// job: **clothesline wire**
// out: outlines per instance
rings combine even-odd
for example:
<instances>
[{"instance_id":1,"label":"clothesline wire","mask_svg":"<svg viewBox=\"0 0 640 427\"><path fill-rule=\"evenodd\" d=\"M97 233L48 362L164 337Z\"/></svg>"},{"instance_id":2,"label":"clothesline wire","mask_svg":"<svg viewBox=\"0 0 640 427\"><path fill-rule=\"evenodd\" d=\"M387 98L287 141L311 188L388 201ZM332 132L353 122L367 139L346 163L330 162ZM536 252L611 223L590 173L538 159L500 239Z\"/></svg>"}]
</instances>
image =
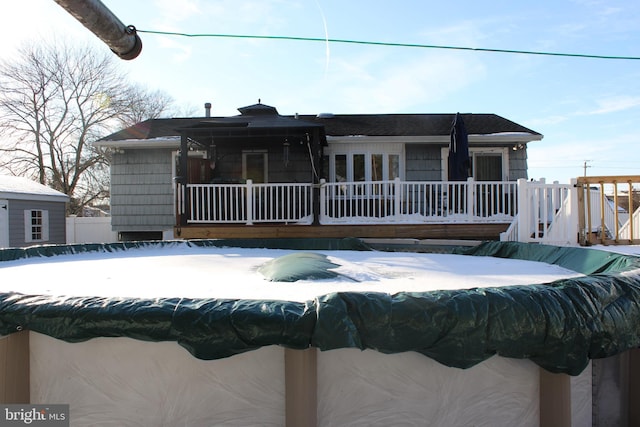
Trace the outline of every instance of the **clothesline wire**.
<instances>
[{"instance_id":1,"label":"clothesline wire","mask_svg":"<svg viewBox=\"0 0 640 427\"><path fill-rule=\"evenodd\" d=\"M565 57L616 60L640 60L640 57L634 56L601 55L593 54L569 53L519 50L486 48L482 48L458 46L436 45L408 43L382 42L374 41L344 39L286 36L253 35L231 34L199 33L189 33L135 29L140 33L197 38L224 38L247 39L257 39L311 42L352 44L395 47L456 50L482 52L534 55Z\"/></svg>"}]
</instances>

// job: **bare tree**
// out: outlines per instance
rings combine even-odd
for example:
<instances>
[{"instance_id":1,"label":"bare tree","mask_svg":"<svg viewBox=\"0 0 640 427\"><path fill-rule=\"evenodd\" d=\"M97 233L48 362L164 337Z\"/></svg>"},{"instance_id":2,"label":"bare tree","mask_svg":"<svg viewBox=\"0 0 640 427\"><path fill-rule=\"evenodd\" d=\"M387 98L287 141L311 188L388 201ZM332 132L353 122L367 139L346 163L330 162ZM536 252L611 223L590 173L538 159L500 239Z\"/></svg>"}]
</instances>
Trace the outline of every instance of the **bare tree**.
<instances>
[{"instance_id":1,"label":"bare tree","mask_svg":"<svg viewBox=\"0 0 640 427\"><path fill-rule=\"evenodd\" d=\"M108 153L92 146L91 142L117 129L143 120L160 116L173 102L169 96L159 91L150 91L131 83L117 66L113 55L98 52L89 47L72 47L65 43L43 43L24 47L18 59L0 63L0 167L16 175L31 177L70 196L69 213L80 214L83 206L108 196Z\"/></svg>"}]
</instances>

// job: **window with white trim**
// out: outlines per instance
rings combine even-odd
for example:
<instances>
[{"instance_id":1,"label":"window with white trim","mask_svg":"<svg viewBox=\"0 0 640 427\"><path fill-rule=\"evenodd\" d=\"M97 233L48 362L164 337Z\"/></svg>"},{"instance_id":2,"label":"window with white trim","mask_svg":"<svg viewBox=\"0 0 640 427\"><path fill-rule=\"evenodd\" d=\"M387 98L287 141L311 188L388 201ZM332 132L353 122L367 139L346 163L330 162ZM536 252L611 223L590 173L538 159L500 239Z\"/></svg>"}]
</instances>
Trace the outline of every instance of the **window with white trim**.
<instances>
[{"instance_id":1,"label":"window with white trim","mask_svg":"<svg viewBox=\"0 0 640 427\"><path fill-rule=\"evenodd\" d=\"M325 152L325 164L328 168L328 181L335 182L386 181L401 177L402 147L397 144L373 144L365 146L358 144L346 144L328 148Z\"/></svg>"},{"instance_id":2,"label":"window with white trim","mask_svg":"<svg viewBox=\"0 0 640 427\"><path fill-rule=\"evenodd\" d=\"M509 149L502 147L474 147L469 149L469 154L471 165L470 171L474 180L479 181L507 181L509 176L509 171L508 167L509 159ZM448 159L449 149L446 147L442 149L442 179L446 182L448 175Z\"/></svg>"},{"instance_id":3,"label":"window with white trim","mask_svg":"<svg viewBox=\"0 0 640 427\"><path fill-rule=\"evenodd\" d=\"M47 210L25 210L24 213L25 238L25 242L45 242L49 240L49 216Z\"/></svg>"},{"instance_id":4,"label":"window with white trim","mask_svg":"<svg viewBox=\"0 0 640 427\"><path fill-rule=\"evenodd\" d=\"M471 170L474 180L479 181L504 181L508 180L508 148L485 148L483 149L470 149L469 152L471 159Z\"/></svg>"},{"instance_id":5,"label":"window with white trim","mask_svg":"<svg viewBox=\"0 0 640 427\"><path fill-rule=\"evenodd\" d=\"M268 180L268 154L266 150L242 150L242 173L243 179L247 180L251 179L253 183L266 183Z\"/></svg>"}]
</instances>

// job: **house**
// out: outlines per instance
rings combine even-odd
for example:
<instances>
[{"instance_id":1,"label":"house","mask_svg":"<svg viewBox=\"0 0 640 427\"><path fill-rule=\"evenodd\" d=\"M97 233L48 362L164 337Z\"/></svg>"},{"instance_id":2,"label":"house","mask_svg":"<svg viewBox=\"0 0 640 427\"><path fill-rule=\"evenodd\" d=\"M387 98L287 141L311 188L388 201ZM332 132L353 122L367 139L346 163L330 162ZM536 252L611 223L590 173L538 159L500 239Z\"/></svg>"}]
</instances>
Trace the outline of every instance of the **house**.
<instances>
[{"instance_id":1,"label":"house","mask_svg":"<svg viewBox=\"0 0 640 427\"><path fill-rule=\"evenodd\" d=\"M36 244L66 244L66 204L69 199L67 195L25 178L20 177L0 175L0 248L15 247L24 247Z\"/></svg>"},{"instance_id":2,"label":"house","mask_svg":"<svg viewBox=\"0 0 640 427\"><path fill-rule=\"evenodd\" d=\"M179 238L268 237L448 237L485 238L487 233L495 238L514 218L515 195L514 184L519 178L527 178L526 148L529 142L543 139L541 134L494 114L461 114L468 133L470 181L448 183L448 155L454 114L331 114L282 116L274 107L259 103L239 109L240 115L228 117L211 117L207 108L204 117L147 120L108 136L94 144L111 150L111 202L112 226L122 240ZM465 226L466 230L451 231L458 226Z\"/></svg>"}]
</instances>

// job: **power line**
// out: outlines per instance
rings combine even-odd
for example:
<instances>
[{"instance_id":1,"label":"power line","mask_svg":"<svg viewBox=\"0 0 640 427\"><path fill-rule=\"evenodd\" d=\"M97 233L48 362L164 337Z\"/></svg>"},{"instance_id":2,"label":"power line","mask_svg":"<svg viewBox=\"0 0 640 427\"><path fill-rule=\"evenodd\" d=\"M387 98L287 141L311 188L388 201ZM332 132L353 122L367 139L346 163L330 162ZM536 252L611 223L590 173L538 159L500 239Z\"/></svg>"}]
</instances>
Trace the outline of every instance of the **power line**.
<instances>
[{"instance_id":1,"label":"power line","mask_svg":"<svg viewBox=\"0 0 640 427\"><path fill-rule=\"evenodd\" d=\"M175 36L194 38L221 38L254 39L281 40L312 42L354 44L379 46L396 47L438 49L501 53L550 56L616 60L640 60L640 57L634 56L626 56L604 55L569 53L516 50L484 48L478 48L458 46L434 45L406 43L383 42L359 40L309 37L283 36L250 35L234 34L228 34L188 33L137 29L138 33Z\"/></svg>"}]
</instances>

